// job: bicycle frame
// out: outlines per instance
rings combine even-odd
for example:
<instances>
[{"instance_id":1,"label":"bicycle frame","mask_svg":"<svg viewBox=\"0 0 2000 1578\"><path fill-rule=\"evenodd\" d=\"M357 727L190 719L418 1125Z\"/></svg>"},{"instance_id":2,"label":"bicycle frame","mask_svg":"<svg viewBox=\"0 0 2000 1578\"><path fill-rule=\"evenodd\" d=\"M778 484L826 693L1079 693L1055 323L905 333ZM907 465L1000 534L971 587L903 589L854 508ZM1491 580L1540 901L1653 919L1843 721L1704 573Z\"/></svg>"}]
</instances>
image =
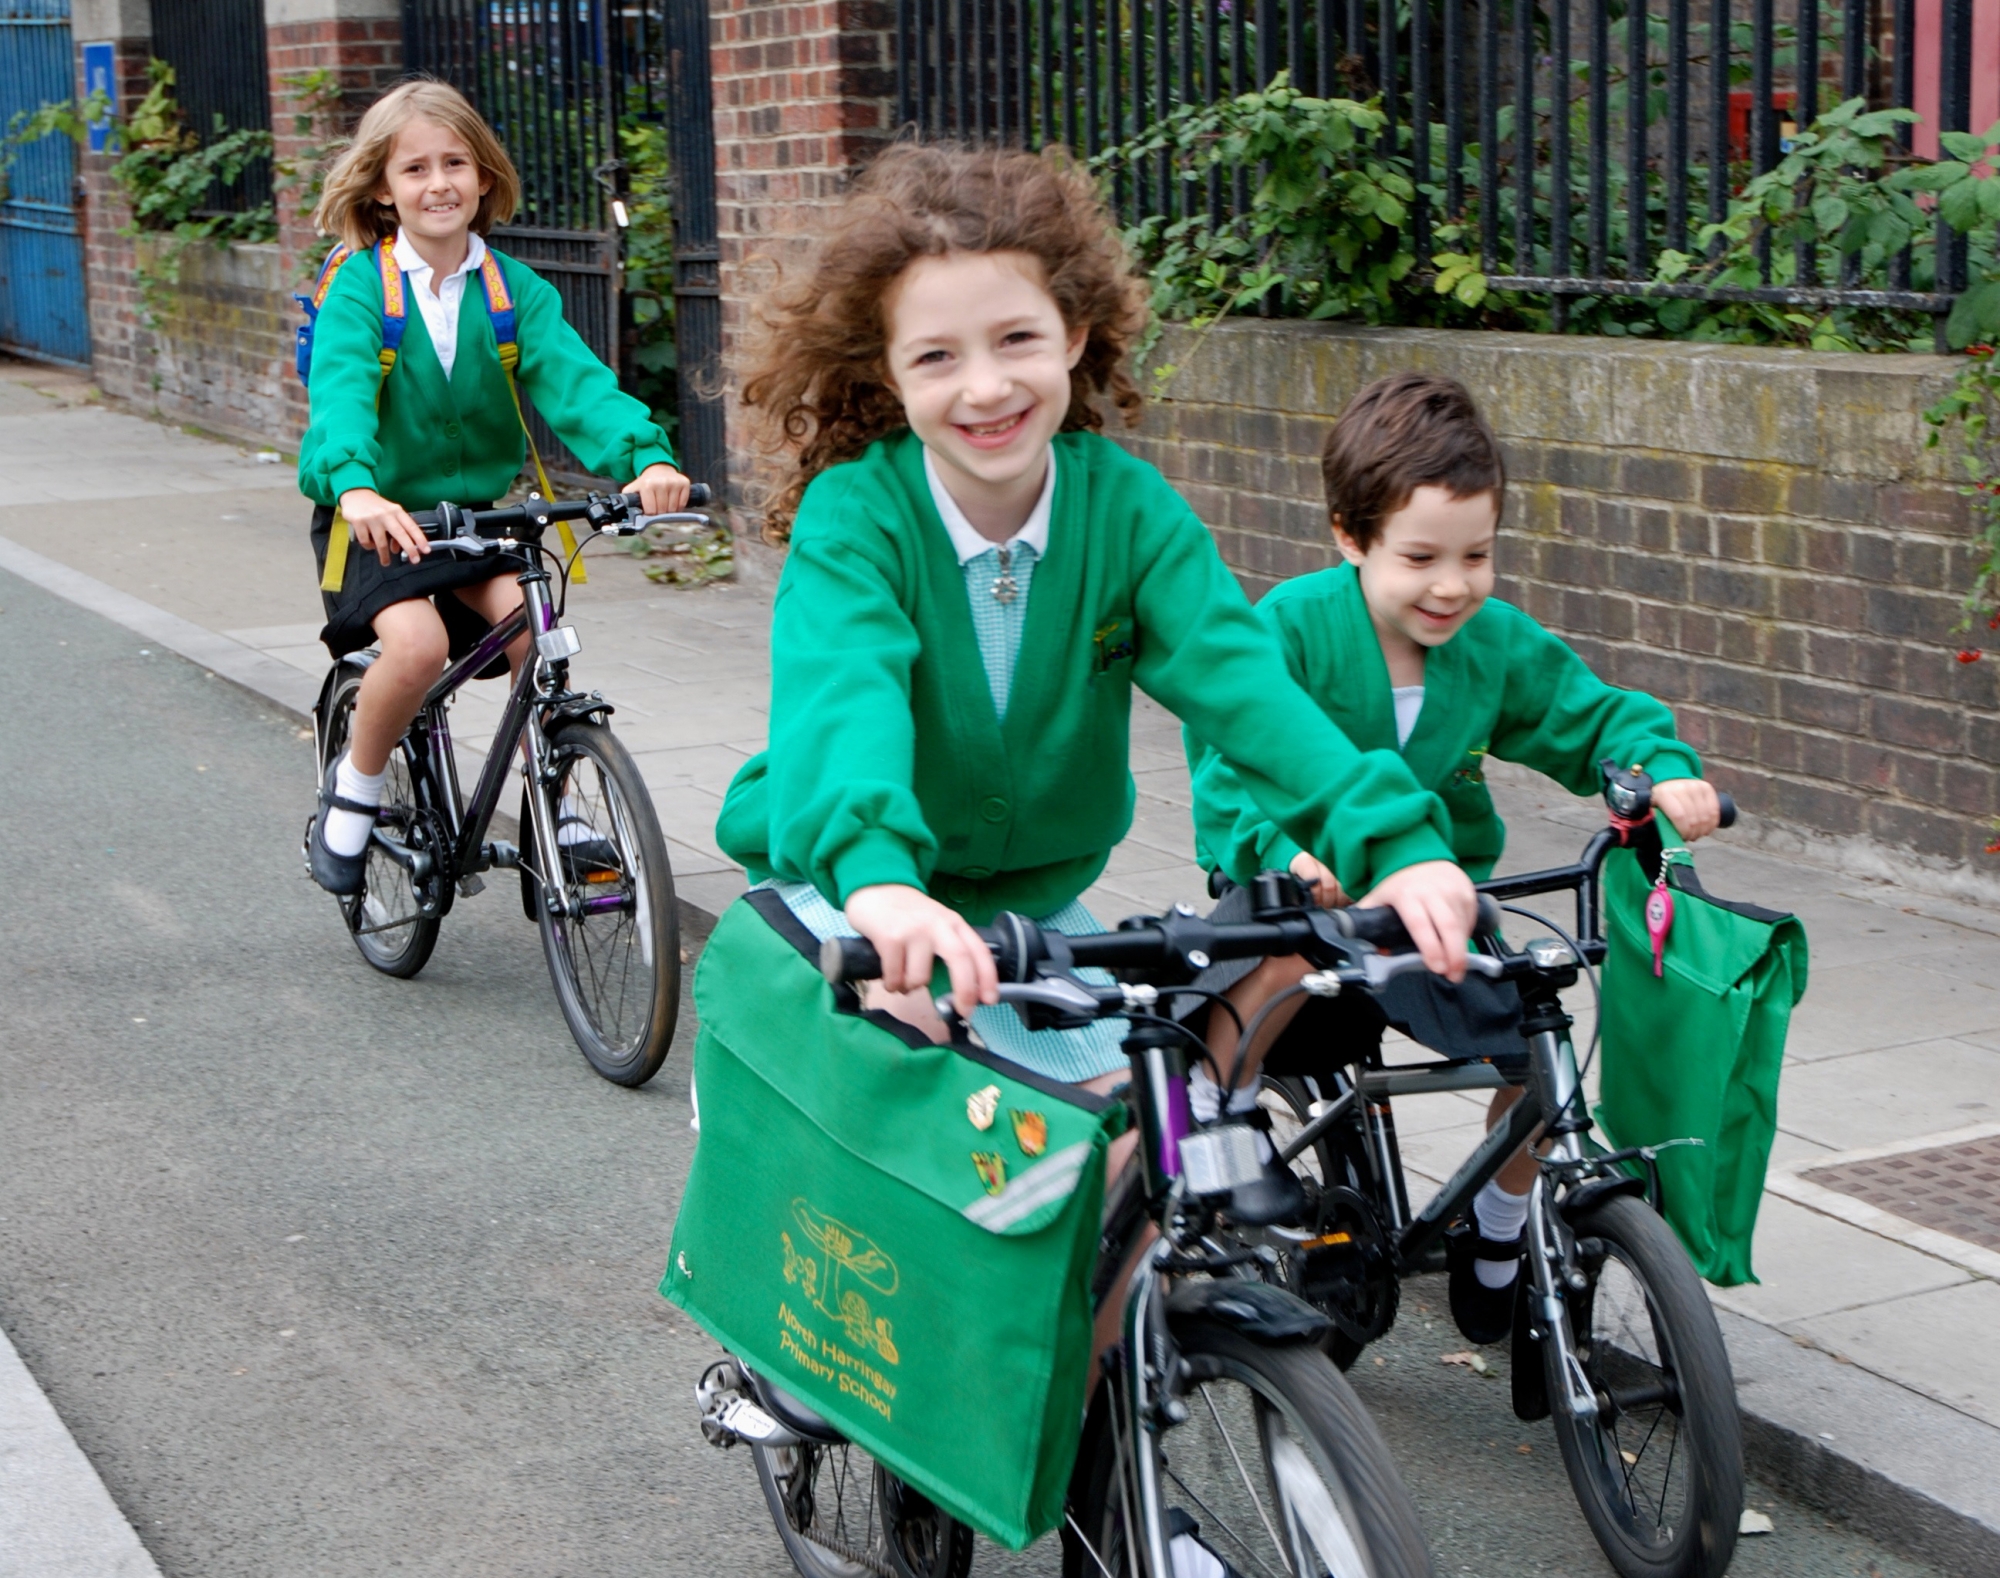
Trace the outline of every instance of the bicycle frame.
<instances>
[{"instance_id":1,"label":"bicycle frame","mask_svg":"<svg viewBox=\"0 0 2000 1578\"><path fill-rule=\"evenodd\" d=\"M568 660L549 657L540 648L541 639L558 628L549 572L536 563L516 577L524 592L521 608L485 633L470 652L450 666L429 691L409 734L413 775L426 783L449 832L450 867L439 889L439 914L448 913L459 885L494 867L522 863L521 852L511 846L487 842L487 833L525 732L538 785L547 773L547 747L540 714L564 705ZM452 695L497 659L526 630L538 640L516 672L500 720L469 799L462 794L446 706ZM548 883L539 873L561 870L554 823L540 792L527 796L533 827L520 829L524 842L531 838L545 903L567 904L561 885ZM423 855L400 847L378 830L376 837L406 868ZM593 696L570 708L579 715L608 712L610 705Z\"/></svg>"},{"instance_id":2,"label":"bicycle frame","mask_svg":"<svg viewBox=\"0 0 2000 1578\"><path fill-rule=\"evenodd\" d=\"M1357 1101L1365 1104L1359 1123L1388 1220L1398 1275L1420 1270L1451 1224L1469 1209L1472 1199L1539 1130L1556 1135L1545 1164L1572 1170L1585 1162L1579 1137L1589 1121L1571 1114L1580 1077L1568 1032L1572 1021L1562 1009L1556 985L1530 986L1523 1017L1524 1049L1519 1066L1461 1059L1409 1069L1354 1068L1352 1089L1292 1138L1280 1156L1288 1162L1340 1122ZM1389 1097L1499 1088L1526 1084L1532 1097L1518 1102L1413 1218L1410 1212ZM1601 964L1606 950L1601 927L1601 866L1606 854L1620 843L1617 831L1600 828L1576 863L1482 882L1479 890L1502 902L1554 892L1575 891L1577 908L1574 937L1587 964Z\"/></svg>"}]
</instances>

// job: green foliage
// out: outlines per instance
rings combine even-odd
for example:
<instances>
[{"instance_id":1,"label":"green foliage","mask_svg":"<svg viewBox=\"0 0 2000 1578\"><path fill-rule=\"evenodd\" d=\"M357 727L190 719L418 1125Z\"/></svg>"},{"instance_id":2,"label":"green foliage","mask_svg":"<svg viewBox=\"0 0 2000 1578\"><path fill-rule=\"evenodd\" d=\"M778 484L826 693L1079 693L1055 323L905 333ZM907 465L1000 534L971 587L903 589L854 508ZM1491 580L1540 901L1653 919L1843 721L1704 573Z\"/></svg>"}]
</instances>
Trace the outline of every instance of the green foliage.
<instances>
[{"instance_id":1,"label":"green foliage","mask_svg":"<svg viewBox=\"0 0 2000 1578\"><path fill-rule=\"evenodd\" d=\"M227 130L218 114L211 136L205 139L186 126L173 95L174 71L157 58L149 63L150 91L119 128L120 153L111 171L130 204L134 231L168 233L184 243L198 240L263 242L276 239L275 213L269 204L238 212L215 212L208 207L213 187L235 183L252 163L271 154L272 136L263 130Z\"/></svg>"},{"instance_id":2,"label":"green foliage","mask_svg":"<svg viewBox=\"0 0 2000 1578\"><path fill-rule=\"evenodd\" d=\"M293 107L293 134L302 140L294 157L274 163L274 185L292 201L295 217L310 222L322 194L325 174L348 140L339 133L345 96L339 78L330 68L320 67L281 78ZM297 263L303 278L310 278L317 272L321 259L308 255Z\"/></svg>"},{"instance_id":3,"label":"green foliage","mask_svg":"<svg viewBox=\"0 0 2000 1578\"><path fill-rule=\"evenodd\" d=\"M1159 319L1203 324L1252 307L1281 316L1399 321L1397 287L1417 264L1405 235L1416 190L1405 159L1379 153L1385 118L1378 103L1316 98L1295 91L1282 73L1268 90L1209 105L1184 106L1136 140L1101 154L1096 167L1107 176L1154 168L1161 153L1169 154L1197 212L1172 222L1147 217L1126 238L1155 281L1154 308ZM1209 176L1228 181L1240 170L1262 171L1247 210L1211 225L1205 198Z\"/></svg>"},{"instance_id":4,"label":"green foliage","mask_svg":"<svg viewBox=\"0 0 2000 1578\"><path fill-rule=\"evenodd\" d=\"M215 185L231 185L257 160L272 153L272 136L261 130L228 131L219 115L206 141L185 125L173 93L174 71L166 62L150 60L148 92L126 117L114 115L101 91L82 102L45 103L36 111L17 114L6 135L0 173L11 167L24 147L57 132L82 144L95 126L108 126L116 153L110 172L128 202L131 218L120 234L158 238L142 251L135 272L148 321L156 321L169 291L179 283L181 257L195 243L267 242L277 237L275 211L269 203L238 212L217 212L207 206Z\"/></svg>"},{"instance_id":5,"label":"green foliage","mask_svg":"<svg viewBox=\"0 0 2000 1578\"><path fill-rule=\"evenodd\" d=\"M625 236L625 294L630 304L634 333L626 382L629 389L649 406L672 440L678 438L678 385L672 289L674 284L670 170L666 132L663 125L633 122L619 129L630 194L627 200L630 225Z\"/></svg>"}]
</instances>

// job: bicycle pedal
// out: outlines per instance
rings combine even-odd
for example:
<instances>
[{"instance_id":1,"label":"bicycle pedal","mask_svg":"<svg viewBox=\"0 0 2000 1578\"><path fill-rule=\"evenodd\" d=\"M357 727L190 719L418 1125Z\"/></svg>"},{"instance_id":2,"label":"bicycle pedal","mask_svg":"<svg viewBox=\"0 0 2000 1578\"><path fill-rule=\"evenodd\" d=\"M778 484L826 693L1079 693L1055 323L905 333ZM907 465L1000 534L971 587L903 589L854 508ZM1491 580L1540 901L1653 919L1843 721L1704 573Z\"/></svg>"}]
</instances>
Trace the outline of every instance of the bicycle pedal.
<instances>
[{"instance_id":1,"label":"bicycle pedal","mask_svg":"<svg viewBox=\"0 0 2000 1578\"><path fill-rule=\"evenodd\" d=\"M485 886L483 879L478 874L469 874L460 878L457 885L459 897L470 898L482 892Z\"/></svg>"}]
</instances>

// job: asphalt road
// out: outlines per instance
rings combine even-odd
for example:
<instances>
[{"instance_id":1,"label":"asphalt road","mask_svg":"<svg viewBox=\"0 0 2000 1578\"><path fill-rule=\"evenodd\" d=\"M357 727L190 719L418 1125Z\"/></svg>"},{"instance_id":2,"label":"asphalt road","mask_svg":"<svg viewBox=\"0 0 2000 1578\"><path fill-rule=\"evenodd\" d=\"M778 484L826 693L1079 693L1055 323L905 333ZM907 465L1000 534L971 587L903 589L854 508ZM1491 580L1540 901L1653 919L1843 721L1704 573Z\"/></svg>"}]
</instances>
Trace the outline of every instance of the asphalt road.
<instances>
[{"instance_id":1,"label":"asphalt road","mask_svg":"<svg viewBox=\"0 0 2000 1578\"><path fill-rule=\"evenodd\" d=\"M287 717L120 630L0 573L0 639L12 681L0 691L0 953L6 982L0 1039L0 1322L169 1578L374 1578L375 1574L624 1575L787 1573L745 1455L711 1450L695 1431L690 1387L713 1347L654 1293L691 1144L685 1088L690 1021L660 1079L636 1094L599 1081L574 1050L554 1006L536 938L504 883L458 909L424 975L409 984L373 976L345 940L332 904L301 876L296 844L310 801L310 744ZM1437 1362L1462 1344L1441 1315L1440 1289L1407 1289L1404 1322L1356 1372L1420 1501L1443 1574L1605 1573L1567 1491L1549 1428L1513 1422L1503 1386ZM1924 1572L1760 1492L1778 1533L1743 1544L1738 1574L1915 1577ZM982 1549L974 1570L1020 1576L1058 1571L1053 1542L1018 1556Z\"/></svg>"}]
</instances>

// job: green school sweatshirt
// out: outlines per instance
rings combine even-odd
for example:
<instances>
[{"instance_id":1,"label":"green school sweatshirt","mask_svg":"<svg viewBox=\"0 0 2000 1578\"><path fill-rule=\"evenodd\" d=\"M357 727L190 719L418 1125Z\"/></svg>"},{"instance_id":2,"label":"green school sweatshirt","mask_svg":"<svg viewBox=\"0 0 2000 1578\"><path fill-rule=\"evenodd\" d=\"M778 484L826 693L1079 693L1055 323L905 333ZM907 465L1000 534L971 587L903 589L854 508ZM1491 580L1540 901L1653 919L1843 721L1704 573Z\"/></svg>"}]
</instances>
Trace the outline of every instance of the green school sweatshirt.
<instances>
[{"instance_id":1,"label":"green school sweatshirt","mask_svg":"<svg viewBox=\"0 0 2000 1578\"><path fill-rule=\"evenodd\" d=\"M1671 711L1652 696L1611 686L1596 677L1569 647L1516 607L1492 597L1452 639L1426 654L1422 710L1401 755L1418 782L1438 794L1449 812L1454 855L1476 881L1489 876L1504 847L1505 831L1485 784L1482 764L1488 755L1530 766L1581 796L1600 792L1599 759L1643 766L1658 780L1701 776L1700 758L1677 737ZM1354 566L1344 564L1284 583L1266 596L1255 611L1276 634L1293 677L1359 748L1387 753L1398 749L1389 674ZM1305 846L1259 806L1257 795L1192 722L1185 734L1193 777L1197 853L1203 864L1245 884L1259 870L1284 868Z\"/></svg>"},{"instance_id":2,"label":"green school sweatshirt","mask_svg":"<svg viewBox=\"0 0 2000 1578\"><path fill-rule=\"evenodd\" d=\"M1361 891L1406 864L1449 857L1444 810L1391 751L1358 752L1294 682L1200 521L1153 468L1093 433L1061 434L1047 554L1035 566L1019 660L1003 722L996 714L974 632L965 581L925 479L920 441L906 429L814 479L802 502L773 610L770 747L738 772L718 818L717 841L752 877L809 881L839 905L858 888L883 882L919 886L979 924L1003 909L1042 916L1073 900L1096 878L1130 825L1136 790L1128 766L1130 691L1136 683L1229 755L1257 804Z\"/></svg>"},{"instance_id":3,"label":"green school sweatshirt","mask_svg":"<svg viewBox=\"0 0 2000 1578\"><path fill-rule=\"evenodd\" d=\"M385 381L380 373L383 295L377 260L371 251L343 263L315 325L309 383L311 423L301 442L298 466L301 491L318 503L332 505L350 488L370 488L407 509L428 509L444 501L498 500L512 485L526 456L525 441L501 364L483 289L476 273L466 279L459 318L457 355L447 381L419 308L412 298L397 361ZM616 379L563 317L559 293L526 266L494 250L515 300L520 391L590 471L624 483L655 462L674 463L666 436L642 403L619 390Z\"/></svg>"}]
</instances>

